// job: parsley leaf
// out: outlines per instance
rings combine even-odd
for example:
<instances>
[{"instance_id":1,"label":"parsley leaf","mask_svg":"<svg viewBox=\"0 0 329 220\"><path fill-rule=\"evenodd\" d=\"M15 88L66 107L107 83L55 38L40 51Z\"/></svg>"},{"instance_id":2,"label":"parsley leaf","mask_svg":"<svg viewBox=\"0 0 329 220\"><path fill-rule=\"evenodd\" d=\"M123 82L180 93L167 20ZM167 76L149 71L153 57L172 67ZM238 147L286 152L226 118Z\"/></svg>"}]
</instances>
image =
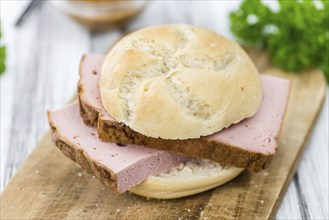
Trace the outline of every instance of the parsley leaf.
<instances>
[{"instance_id":1,"label":"parsley leaf","mask_svg":"<svg viewBox=\"0 0 329 220\"><path fill-rule=\"evenodd\" d=\"M278 11L273 10L259 0L244 0L241 4L239 9L230 13L231 30L236 37L243 43L247 45L265 49L270 54L275 65L285 70L298 72L311 67L317 67L321 68L325 75L327 81L329 84L329 18L328 14L329 8L329 0L323 0L315 2L311 0L277 0L279 7Z\"/></svg>"},{"instance_id":2,"label":"parsley leaf","mask_svg":"<svg viewBox=\"0 0 329 220\"><path fill-rule=\"evenodd\" d=\"M5 46L1 46L0 48L0 74L1 76L4 72L6 68L5 63L6 54L6 50ZM0 40L2 36L1 31L1 27L0 29ZM0 44L1 45L1 42Z\"/></svg>"},{"instance_id":3,"label":"parsley leaf","mask_svg":"<svg viewBox=\"0 0 329 220\"><path fill-rule=\"evenodd\" d=\"M6 52L6 48L3 46L1 47L0 48L0 74L1 76L4 72L6 68L5 63Z\"/></svg>"}]
</instances>

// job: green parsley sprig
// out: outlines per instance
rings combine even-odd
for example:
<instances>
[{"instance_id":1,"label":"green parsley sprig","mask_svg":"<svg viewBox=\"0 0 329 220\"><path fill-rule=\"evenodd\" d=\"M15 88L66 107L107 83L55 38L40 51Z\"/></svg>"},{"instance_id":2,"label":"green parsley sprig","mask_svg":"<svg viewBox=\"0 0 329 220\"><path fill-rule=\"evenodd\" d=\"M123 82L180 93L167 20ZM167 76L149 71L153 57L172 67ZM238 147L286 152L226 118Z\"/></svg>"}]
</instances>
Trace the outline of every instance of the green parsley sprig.
<instances>
[{"instance_id":1,"label":"green parsley sprig","mask_svg":"<svg viewBox=\"0 0 329 220\"><path fill-rule=\"evenodd\" d=\"M0 42L0 74L1 76L4 72L6 68L5 63L6 53L6 49L4 45L2 45L2 41L1 41ZM2 37L1 28L0 29L0 41L1 39Z\"/></svg>"},{"instance_id":2,"label":"green parsley sprig","mask_svg":"<svg viewBox=\"0 0 329 220\"><path fill-rule=\"evenodd\" d=\"M329 84L329 17L328 13L329 9L329 0L322 0L315 2L311 0L277 0L279 6L279 10L275 11L259 0L244 0L241 4L239 9L230 13L231 30L238 39L243 43L247 45L265 49L270 54L275 65L285 70L290 71L298 72L310 67L317 67L321 68L325 75L327 81Z\"/></svg>"}]
</instances>

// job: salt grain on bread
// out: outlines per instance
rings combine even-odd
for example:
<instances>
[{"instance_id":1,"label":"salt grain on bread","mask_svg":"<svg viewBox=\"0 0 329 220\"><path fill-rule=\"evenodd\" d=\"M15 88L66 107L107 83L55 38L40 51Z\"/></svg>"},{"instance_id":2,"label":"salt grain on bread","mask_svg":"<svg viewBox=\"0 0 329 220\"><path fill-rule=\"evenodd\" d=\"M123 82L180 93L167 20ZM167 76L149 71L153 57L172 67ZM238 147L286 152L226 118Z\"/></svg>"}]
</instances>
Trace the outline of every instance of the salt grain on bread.
<instances>
[{"instance_id":1,"label":"salt grain on bread","mask_svg":"<svg viewBox=\"0 0 329 220\"><path fill-rule=\"evenodd\" d=\"M150 137L168 139L182 139L197 138L215 133L230 125L238 122L255 114L261 103L263 95L259 73L250 59L238 44L223 37L207 29L186 25L164 25L144 28L129 35L120 40L111 50L106 57L101 71L100 90L102 103L109 114L113 116L118 122L122 122L137 132Z\"/></svg>"}]
</instances>

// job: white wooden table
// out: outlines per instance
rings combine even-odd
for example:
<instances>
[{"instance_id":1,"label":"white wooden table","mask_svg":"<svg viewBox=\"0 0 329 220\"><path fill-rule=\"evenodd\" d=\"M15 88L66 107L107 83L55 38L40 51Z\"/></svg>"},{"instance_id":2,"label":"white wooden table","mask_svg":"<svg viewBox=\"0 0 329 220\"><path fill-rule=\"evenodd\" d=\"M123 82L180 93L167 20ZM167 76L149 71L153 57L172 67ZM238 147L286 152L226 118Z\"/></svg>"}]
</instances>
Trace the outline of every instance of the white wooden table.
<instances>
[{"instance_id":1,"label":"white wooden table","mask_svg":"<svg viewBox=\"0 0 329 220\"><path fill-rule=\"evenodd\" d=\"M7 60L7 71L1 78L1 192L5 186L45 132L49 129L46 118L46 110L61 107L71 99L76 92L76 83L78 79L78 63L83 53L103 53L123 34L123 30L116 30L109 33L99 34L91 33L64 15L54 9L51 5L46 2L29 17L22 27L16 29L13 25L18 16L26 5L26 1L0 0L3 41L7 46L8 55ZM328 94L298 169L277 214L277 219L328 219L328 112ZM189 23L206 27L230 37L229 25L227 17L230 10L234 9L239 5L238 1L187 2L181 1L157 1L150 4L137 20L130 24L127 31L134 30L143 26L166 23Z\"/></svg>"}]
</instances>

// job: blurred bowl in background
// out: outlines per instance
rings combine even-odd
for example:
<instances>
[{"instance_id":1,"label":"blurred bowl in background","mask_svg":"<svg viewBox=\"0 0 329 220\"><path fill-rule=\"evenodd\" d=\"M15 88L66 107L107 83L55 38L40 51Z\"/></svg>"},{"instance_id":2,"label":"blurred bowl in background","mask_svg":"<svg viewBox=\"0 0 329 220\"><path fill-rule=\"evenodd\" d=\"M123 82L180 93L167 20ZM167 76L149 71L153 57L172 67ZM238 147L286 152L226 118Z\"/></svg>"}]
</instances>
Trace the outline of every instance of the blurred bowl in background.
<instances>
[{"instance_id":1,"label":"blurred bowl in background","mask_svg":"<svg viewBox=\"0 0 329 220\"><path fill-rule=\"evenodd\" d=\"M144 9L148 2L148 0L60 0L62 1L54 0L49 1L60 11L61 11L68 15L75 20L87 27L91 30L96 31L104 31L112 28L117 26L121 26L125 25L140 13Z\"/></svg>"}]
</instances>

